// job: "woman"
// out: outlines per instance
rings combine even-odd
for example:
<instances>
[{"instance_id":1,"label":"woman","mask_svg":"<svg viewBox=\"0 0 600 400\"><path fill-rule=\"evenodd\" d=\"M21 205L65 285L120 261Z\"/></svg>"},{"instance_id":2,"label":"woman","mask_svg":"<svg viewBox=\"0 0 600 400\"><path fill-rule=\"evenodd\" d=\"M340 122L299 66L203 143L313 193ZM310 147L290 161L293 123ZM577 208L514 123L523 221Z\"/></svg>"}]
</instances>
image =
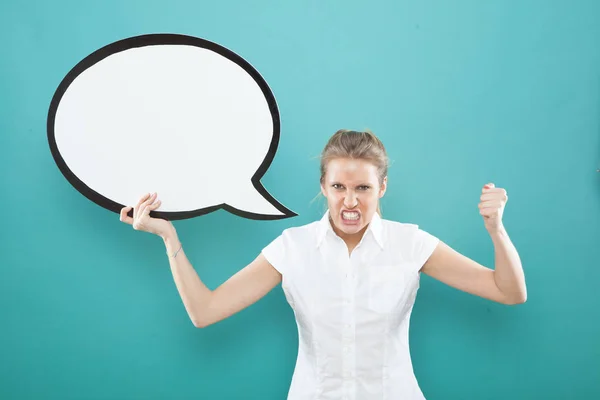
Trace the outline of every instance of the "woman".
<instances>
[{"instance_id":1,"label":"woman","mask_svg":"<svg viewBox=\"0 0 600 400\"><path fill-rule=\"evenodd\" d=\"M409 320L422 272L460 290L504 304L523 303L526 299L526 286L519 257L502 224L502 215L507 199L506 191L489 184L483 188L479 206L486 227L494 244L496 261L494 271L456 252L437 238L413 225L381 219L379 211L379 200L386 192L388 160L383 144L373 133L340 130L331 137L324 149L321 160L321 190L328 202L328 210L320 221L288 229L266 247L255 260L212 292L204 285L185 255L175 229L169 221L149 217L149 212L158 208L161 203L156 194L144 196L134 209L133 218L126 216L131 207L121 209L121 220L137 228L163 237L175 282L188 314L196 327L205 327L229 316L254 303L281 282L286 297L295 314L299 335L299 351L288 399L425 399L413 374L408 345Z\"/></svg>"}]
</instances>

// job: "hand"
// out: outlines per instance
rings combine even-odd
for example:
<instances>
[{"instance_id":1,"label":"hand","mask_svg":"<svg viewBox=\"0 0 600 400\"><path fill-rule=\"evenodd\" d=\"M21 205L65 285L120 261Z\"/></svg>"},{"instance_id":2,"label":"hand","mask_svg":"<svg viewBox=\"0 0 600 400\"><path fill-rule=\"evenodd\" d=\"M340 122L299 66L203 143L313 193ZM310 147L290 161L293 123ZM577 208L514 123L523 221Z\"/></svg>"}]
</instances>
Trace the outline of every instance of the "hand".
<instances>
[{"instance_id":1,"label":"hand","mask_svg":"<svg viewBox=\"0 0 600 400\"><path fill-rule=\"evenodd\" d=\"M133 218L127 215L132 208L131 206L123 207L120 213L120 219L121 221L133 226L133 229L152 233L162 237L164 239L167 234L174 228L171 222L163 219L149 217L150 211L156 210L160 205L162 201L157 200L157 193L151 194L148 193L141 198L133 210Z\"/></svg>"},{"instance_id":2,"label":"hand","mask_svg":"<svg viewBox=\"0 0 600 400\"><path fill-rule=\"evenodd\" d=\"M480 213L483 217L486 229L491 233L496 232L503 229L502 217L504 209L508 199L506 190L502 188L495 188L494 183L488 183L483 187L479 205Z\"/></svg>"}]
</instances>

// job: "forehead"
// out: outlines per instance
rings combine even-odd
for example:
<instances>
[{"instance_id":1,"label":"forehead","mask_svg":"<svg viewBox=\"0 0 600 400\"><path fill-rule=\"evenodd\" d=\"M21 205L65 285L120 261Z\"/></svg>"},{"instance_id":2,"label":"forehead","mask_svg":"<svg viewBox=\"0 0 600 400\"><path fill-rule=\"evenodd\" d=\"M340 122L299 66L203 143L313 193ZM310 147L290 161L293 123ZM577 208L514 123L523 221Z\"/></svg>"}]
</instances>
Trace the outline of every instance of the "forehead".
<instances>
[{"instance_id":1,"label":"forehead","mask_svg":"<svg viewBox=\"0 0 600 400\"><path fill-rule=\"evenodd\" d=\"M338 159L333 159L328 162L326 170L326 178L329 180L364 181L377 180L377 169L375 165L367 160L343 158L336 158Z\"/></svg>"}]
</instances>

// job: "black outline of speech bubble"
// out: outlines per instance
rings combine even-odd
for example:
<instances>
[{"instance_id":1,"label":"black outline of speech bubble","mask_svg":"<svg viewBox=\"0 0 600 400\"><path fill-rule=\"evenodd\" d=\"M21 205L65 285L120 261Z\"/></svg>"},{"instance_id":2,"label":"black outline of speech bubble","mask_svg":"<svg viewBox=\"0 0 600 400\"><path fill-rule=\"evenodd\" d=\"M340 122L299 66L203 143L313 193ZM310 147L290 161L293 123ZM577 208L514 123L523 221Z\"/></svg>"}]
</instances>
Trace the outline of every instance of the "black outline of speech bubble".
<instances>
[{"instance_id":1,"label":"black outline of speech bubble","mask_svg":"<svg viewBox=\"0 0 600 400\"><path fill-rule=\"evenodd\" d=\"M157 45L188 45L210 50L234 62L245 70L256 82L262 91L267 101L273 120L273 131L272 140L266 156L251 179L254 188L271 204L285 215L275 215L259 214L240 210L225 203L190 211L168 212L152 211L150 216L171 220L185 219L207 214L219 209L223 209L233 214L250 219L265 220L274 220L292 217L298 215L285 207L269 194L260 181L272 163L279 143L280 129L280 117L275 98L268 85L256 69L241 57L230 50L207 40L191 36L176 34L147 34L124 39L114 42L95 51L79 62L63 79L57 88L50 104L47 123L48 140L52 155L61 172L71 184L83 195L97 204L118 214L124 206L107 198L89 187L71 171L62 157L57 147L54 128L57 109L63 96L70 85L80 74L102 60L114 54L134 48Z\"/></svg>"}]
</instances>

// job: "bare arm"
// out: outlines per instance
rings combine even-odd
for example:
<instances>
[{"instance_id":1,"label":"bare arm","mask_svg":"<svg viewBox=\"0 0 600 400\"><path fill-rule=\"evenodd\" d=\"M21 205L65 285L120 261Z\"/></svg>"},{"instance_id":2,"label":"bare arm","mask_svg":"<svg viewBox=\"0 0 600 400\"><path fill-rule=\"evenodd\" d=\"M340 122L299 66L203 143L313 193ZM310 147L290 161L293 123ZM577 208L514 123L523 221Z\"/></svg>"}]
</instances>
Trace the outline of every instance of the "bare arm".
<instances>
[{"instance_id":1,"label":"bare arm","mask_svg":"<svg viewBox=\"0 0 600 400\"><path fill-rule=\"evenodd\" d=\"M495 272L494 276L496 284L501 291L510 299L515 303L524 303L527 298L527 292L525 278L520 258L516 249L510 239L506 230L503 228L491 234L491 237L494 244L495 254Z\"/></svg>"},{"instance_id":2,"label":"bare arm","mask_svg":"<svg viewBox=\"0 0 600 400\"><path fill-rule=\"evenodd\" d=\"M137 230L144 231L160 236L163 240L169 257L170 266L175 283L188 315L196 327L205 327L221 320L249 306L264 296L282 280L281 275L261 254L251 263L213 291L206 287L185 255L174 226L170 221L157 218L150 217L150 212L160 207L161 201L157 199L157 194L146 193L139 201L135 207L128 206L121 209L120 220ZM127 214L133 210L133 218Z\"/></svg>"},{"instance_id":3,"label":"bare arm","mask_svg":"<svg viewBox=\"0 0 600 400\"><path fill-rule=\"evenodd\" d=\"M503 212L508 198L506 190L502 188L496 188L492 182L483 186L478 207L483 218L485 226L494 244L495 260L495 270L487 268L457 252L441 241L423 267L422 272L451 286L466 292L504 304L517 304L526 302L527 294L524 273L518 252L512 243L502 222Z\"/></svg>"},{"instance_id":4,"label":"bare arm","mask_svg":"<svg viewBox=\"0 0 600 400\"><path fill-rule=\"evenodd\" d=\"M502 231L491 235L495 250L495 270L486 267L459 253L441 241L423 267L422 272L448 285L471 294L504 304L518 304L526 301L527 294L523 269L517 252L504 229Z\"/></svg>"},{"instance_id":5,"label":"bare arm","mask_svg":"<svg viewBox=\"0 0 600 400\"><path fill-rule=\"evenodd\" d=\"M200 329L222 320L255 303L281 282L281 274L267 261L265 257L261 254L252 262L234 275L212 292L201 280L181 248L175 257L171 257L181 246L174 227L170 233L164 236L164 241L169 257L170 268L177 288L186 310L194 325Z\"/></svg>"}]
</instances>

